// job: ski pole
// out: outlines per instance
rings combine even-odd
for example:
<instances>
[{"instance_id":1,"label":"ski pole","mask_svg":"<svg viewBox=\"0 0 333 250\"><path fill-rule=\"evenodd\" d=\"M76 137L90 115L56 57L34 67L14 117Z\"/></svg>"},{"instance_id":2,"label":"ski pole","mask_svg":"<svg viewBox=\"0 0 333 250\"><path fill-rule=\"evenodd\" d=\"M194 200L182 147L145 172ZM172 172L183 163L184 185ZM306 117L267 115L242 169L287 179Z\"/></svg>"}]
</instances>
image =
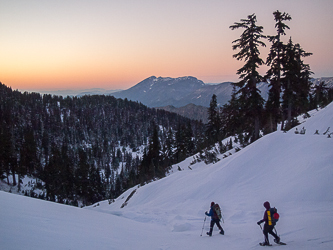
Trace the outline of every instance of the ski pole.
<instances>
[{"instance_id":1,"label":"ski pole","mask_svg":"<svg viewBox=\"0 0 333 250\"><path fill-rule=\"evenodd\" d=\"M206 219L206 215L205 217L202 229L202 231L200 236L202 236L202 234L203 232Z\"/></svg>"},{"instance_id":2,"label":"ski pole","mask_svg":"<svg viewBox=\"0 0 333 250\"><path fill-rule=\"evenodd\" d=\"M259 225L262 231L262 227L260 223Z\"/></svg>"}]
</instances>

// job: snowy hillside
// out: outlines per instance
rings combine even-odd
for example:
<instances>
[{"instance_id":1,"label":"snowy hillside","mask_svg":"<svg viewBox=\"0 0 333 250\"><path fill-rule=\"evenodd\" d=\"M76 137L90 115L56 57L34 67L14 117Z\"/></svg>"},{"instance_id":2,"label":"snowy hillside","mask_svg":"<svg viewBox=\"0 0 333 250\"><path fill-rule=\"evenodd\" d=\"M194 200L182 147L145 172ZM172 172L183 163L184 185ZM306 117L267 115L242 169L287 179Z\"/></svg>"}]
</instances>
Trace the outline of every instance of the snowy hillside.
<instances>
[{"instance_id":1,"label":"snowy hillside","mask_svg":"<svg viewBox=\"0 0 333 250\"><path fill-rule=\"evenodd\" d=\"M276 228L282 239L288 246L278 246L284 249L333 249L333 134L328 138L329 134L333 132L333 103L318 112L313 112L312 117L305 120L297 127L298 131L305 130L305 134L295 134L296 127L286 133L279 131L266 136L238 152L213 164L207 165L200 163L190 166L191 158L174 167L174 172L167 177L143 186L133 188L127 191L111 204L106 200L85 209L76 208L2 192L0 192L1 205L0 210L0 249L152 249L261 249L258 243L263 241L263 234L256 222L262 218L264 211L263 203L267 200L279 210L280 218ZM204 212L208 210L211 200L220 203L224 217L224 236L219 235L215 226L212 238L205 235L209 227L209 218L204 222L205 217ZM175 171L179 166L183 171ZM200 236L204 224L203 237ZM274 244L271 235L269 240ZM329 126L330 130L325 134Z\"/></svg>"}]
</instances>

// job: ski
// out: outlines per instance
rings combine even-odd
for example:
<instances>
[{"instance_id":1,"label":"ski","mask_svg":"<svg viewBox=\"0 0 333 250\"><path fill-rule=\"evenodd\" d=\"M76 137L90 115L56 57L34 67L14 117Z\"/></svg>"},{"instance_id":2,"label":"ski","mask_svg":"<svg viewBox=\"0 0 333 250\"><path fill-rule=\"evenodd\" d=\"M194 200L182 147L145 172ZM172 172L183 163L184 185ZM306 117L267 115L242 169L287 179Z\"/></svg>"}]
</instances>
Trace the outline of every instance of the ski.
<instances>
[{"instance_id":1,"label":"ski","mask_svg":"<svg viewBox=\"0 0 333 250\"><path fill-rule=\"evenodd\" d=\"M277 243L275 238L274 241L276 244L283 245L288 245L285 243L280 241L278 242Z\"/></svg>"},{"instance_id":2,"label":"ski","mask_svg":"<svg viewBox=\"0 0 333 250\"><path fill-rule=\"evenodd\" d=\"M272 246L272 244L268 244L268 245L265 243L259 243L260 246ZM287 244L283 242L280 242L275 244L279 245L287 245Z\"/></svg>"},{"instance_id":3,"label":"ski","mask_svg":"<svg viewBox=\"0 0 333 250\"><path fill-rule=\"evenodd\" d=\"M280 242L275 244L283 245L287 245L287 244L283 242Z\"/></svg>"}]
</instances>

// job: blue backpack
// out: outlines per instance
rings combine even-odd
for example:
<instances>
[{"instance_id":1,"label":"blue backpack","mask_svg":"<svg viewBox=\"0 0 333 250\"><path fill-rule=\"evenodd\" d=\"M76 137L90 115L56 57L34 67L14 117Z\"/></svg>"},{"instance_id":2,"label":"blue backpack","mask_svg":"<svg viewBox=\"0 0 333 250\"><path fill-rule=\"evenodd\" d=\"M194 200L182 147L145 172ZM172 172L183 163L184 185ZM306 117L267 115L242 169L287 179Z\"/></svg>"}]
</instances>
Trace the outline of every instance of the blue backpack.
<instances>
[{"instance_id":1,"label":"blue backpack","mask_svg":"<svg viewBox=\"0 0 333 250\"><path fill-rule=\"evenodd\" d=\"M267 211L268 219L268 225L272 226L271 225L275 226L277 221L279 220L279 213L278 215L277 210L274 206L273 208L269 208L271 209Z\"/></svg>"}]
</instances>

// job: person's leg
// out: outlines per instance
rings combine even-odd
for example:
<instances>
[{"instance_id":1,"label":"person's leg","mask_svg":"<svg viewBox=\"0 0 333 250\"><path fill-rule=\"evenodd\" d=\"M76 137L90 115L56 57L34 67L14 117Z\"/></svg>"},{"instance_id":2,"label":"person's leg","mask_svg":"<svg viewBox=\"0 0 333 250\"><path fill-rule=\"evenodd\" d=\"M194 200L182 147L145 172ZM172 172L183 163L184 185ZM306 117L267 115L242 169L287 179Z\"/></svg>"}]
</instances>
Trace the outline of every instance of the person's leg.
<instances>
[{"instance_id":1,"label":"person's leg","mask_svg":"<svg viewBox=\"0 0 333 250\"><path fill-rule=\"evenodd\" d=\"M277 235L277 234L273 232L274 227L270 227L268 233L272 235L275 239L275 242L278 243L280 242L280 239Z\"/></svg>"},{"instance_id":2,"label":"person's leg","mask_svg":"<svg viewBox=\"0 0 333 250\"><path fill-rule=\"evenodd\" d=\"M264 224L264 226L263 233L265 238L265 242L264 243L268 245L269 245L269 241L268 237L269 227L267 224Z\"/></svg>"},{"instance_id":3,"label":"person's leg","mask_svg":"<svg viewBox=\"0 0 333 250\"><path fill-rule=\"evenodd\" d=\"M210 230L207 234L211 236L213 231L213 228L215 224L215 221L213 220L211 220L210 226Z\"/></svg>"},{"instance_id":4,"label":"person's leg","mask_svg":"<svg viewBox=\"0 0 333 250\"><path fill-rule=\"evenodd\" d=\"M220 234L223 234L224 236L224 231L221 225L220 226L220 221L217 220L216 223L217 226L220 230Z\"/></svg>"}]
</instances>

